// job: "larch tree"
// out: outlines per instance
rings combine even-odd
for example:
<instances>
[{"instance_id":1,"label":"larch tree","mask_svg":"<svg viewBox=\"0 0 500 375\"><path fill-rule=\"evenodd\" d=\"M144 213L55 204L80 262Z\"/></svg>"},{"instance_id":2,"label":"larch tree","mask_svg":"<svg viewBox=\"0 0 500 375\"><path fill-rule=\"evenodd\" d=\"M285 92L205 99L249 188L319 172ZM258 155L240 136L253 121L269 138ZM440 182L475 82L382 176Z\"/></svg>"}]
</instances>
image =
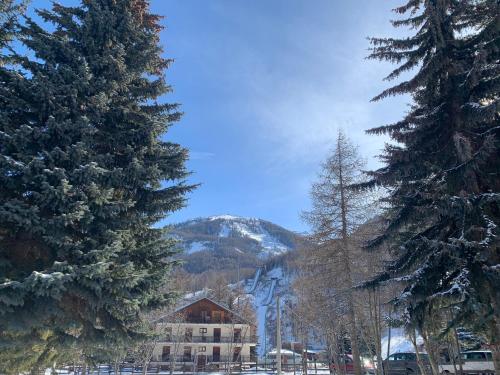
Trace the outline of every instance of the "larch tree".
<instances>
[{"instance_id":1,"label":"larch tree","mask_svg":"<svg viewBox=\"0 0 500 375\"><path fill-rule=\"evenodd\" d=\"M365 164L364 160L360 157L357 147L352 144L343 131L339 131L334 150L323 166L317 182L313 184L311 191L312 209L304 214L304 218L311 226L313 231L312 238L318 249L327 249L328 257L323 261L330 265L329 276L329 285L337 289L337 300L344 308L341 314L347 318L347 327L350 338L355 372L357 375L361 374L361 367L359 341L359 334L356 320L352 289L355 285L353 277L354 260L352 256L352 251L357 245L355 239L351 236L368 217L367 210L369 201L368 196L365 192L349 188L350 186L361 183L366 179L361 170Z\"/></svg>"},{"instance_id":2,"label":"larch tree","mask_svg":"<svg viewBox=\"0 0 500 375\"><path fill-rule=\"evenodd\" d=\"M409 79L403 80L375 97L375 101L394 95L409 94L412 98L412 105L405 117L396 123L368 130L373 134L388 134L394 142L386 146L382 156L385 166L370 173L371 181L363 186L384 186L390 191L387 200L390 206L387 225L383 234L372 241L370 245L389 244L396 258L371 284L392 280L402 282L406 286L394 303L402 309L410 324L422 330L435 309L450 309L454 315L448 322L448 328L459 326L470 327L486 336L493 351L496 372L500 374L500 231L500 167L499 152L500 120L499 116L500 60L500 4L495 0L411 0L394 10L404 17L393 22L393 26L407 26L415 32L407 38L373 38L371 58L399 64L386 79L395 79L405 72L413 73Z\"/></svg>"},{"instance_id":3,"label":"larch tree","mask_svg":"<svg viewBox=\"0 0 500 375\"><path fill-rule=\"evenodd\" d=\"M81 350L86 361L102 360L102 356L124 348L132 341L143 337L141 314L169 302L170 294L162 292L173 262L174 244L155 223L185 204L185 194L193 188L185 184L187 150L165 139L164 135L171 124L179 119L178 105L160 102L161 97L171 91L163 73L172 60L163 58L159 43L160 17L150 13L147 0L83 0L79 6L67 7L54 3L52 10L37 10L42 19L53 24L53 31L47 30L28 18L21 30L21 40L30 53L15 56L16 71L11 72L16 82L1 82L0 135L0 341L0 347L25 354L18 358L26 369L63 358L66 350ZM13 368L5 368L2 361L0 371L13 372Z\"/></svg>"}]
</instances>

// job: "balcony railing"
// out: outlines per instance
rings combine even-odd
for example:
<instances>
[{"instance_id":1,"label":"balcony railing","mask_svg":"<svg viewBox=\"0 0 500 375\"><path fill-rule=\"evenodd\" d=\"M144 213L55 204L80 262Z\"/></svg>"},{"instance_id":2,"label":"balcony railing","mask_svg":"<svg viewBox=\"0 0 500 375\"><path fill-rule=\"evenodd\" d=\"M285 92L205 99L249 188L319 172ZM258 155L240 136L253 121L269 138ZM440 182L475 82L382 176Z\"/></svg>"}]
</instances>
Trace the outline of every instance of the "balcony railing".
<instances>
[{"instance_id":1,"label":"balcony railing","mask_svg":"<svg viewBox=\"0 0 500 375\"><path fill-rule=\"evenodd\" d=\"M170 355L164 355L160 358L158 358L158 361L166 363L196 363L204 360L199 357L203 356L207 364L208 363L241 363L256 362L258 356L223 356L203 355L203 353L199 353L198 355L193 355L189 356L181 355L176 356Z\"/></svg>"},{"instance_id":2,"label":"balcony railing","mask_svg":"<svg viewBox=\"0 0 500 375\"><path fill-rule=\"evenodd\" d=\"M181 335L177 336L166 336L162 337L160 341L166 343L237 343L241 344L250 343L257 343L257 336L253 335L241 337L232 337L222 336L224 337L203 335L197 336L190 336Z\"/></svg>"}]
</instances>

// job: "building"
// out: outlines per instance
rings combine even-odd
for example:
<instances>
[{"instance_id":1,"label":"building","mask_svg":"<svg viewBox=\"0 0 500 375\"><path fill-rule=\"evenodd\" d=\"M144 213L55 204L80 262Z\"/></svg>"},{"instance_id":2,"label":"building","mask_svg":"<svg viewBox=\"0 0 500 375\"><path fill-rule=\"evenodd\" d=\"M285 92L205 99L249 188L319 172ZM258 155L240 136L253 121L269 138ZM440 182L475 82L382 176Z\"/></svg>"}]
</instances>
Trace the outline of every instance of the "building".
<instances>
[{"instance_id":1,"label":"building","mask_svg":"<svg viewBox=\"0 0 500 375\"><path fill-rule=\"evenodd\" d=\"M157 366L168 369L191 371L204 371L242 367L246 365L255 364L257 360L257 353L256 348L257 342L255 325L227 307L207 297L203 297L177 309L173 312L159 319L159 324L162 334L159 341L155 347L152 359Z\"/></svg>"}]
</instances>

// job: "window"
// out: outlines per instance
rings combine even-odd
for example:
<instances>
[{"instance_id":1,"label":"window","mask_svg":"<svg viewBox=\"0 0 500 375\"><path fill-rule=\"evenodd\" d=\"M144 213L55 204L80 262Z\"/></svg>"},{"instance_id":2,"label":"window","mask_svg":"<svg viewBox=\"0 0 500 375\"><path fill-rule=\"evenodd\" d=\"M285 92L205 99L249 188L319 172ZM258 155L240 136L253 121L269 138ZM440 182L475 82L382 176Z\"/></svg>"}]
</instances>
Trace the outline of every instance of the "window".
<instances>
[{"instance_id":1,"label":"window","mask_svg":"<svg viewBox=\"0 0 500 375\"><path fill-rule=\"evenodd\" d=\"M466 361L484 361L486 360L486 356L484 352L467 352L469 353L464 353L462 354L462 358Z\"/></svg>"},{"instance_id":2,"label":"window","mask_svg":"<svg viewBox=\"0 0 500 375\"><path fill-rule=\"evenodd\" d=\"M416 361L416 354L412 353L405 353L404 358L404 360L409 361Z\"/></svg>"},{"instance_id":3,"label":"window","mask_svg":"<svg viewBox=\"0 0 500 375\"><path fill-rule=\"evenodd\" d=\"M389 357L389 361L399 361L404 360L404 354L400 353L395 353L397 354L393 354Z\"/></svg>"}]
</instances>

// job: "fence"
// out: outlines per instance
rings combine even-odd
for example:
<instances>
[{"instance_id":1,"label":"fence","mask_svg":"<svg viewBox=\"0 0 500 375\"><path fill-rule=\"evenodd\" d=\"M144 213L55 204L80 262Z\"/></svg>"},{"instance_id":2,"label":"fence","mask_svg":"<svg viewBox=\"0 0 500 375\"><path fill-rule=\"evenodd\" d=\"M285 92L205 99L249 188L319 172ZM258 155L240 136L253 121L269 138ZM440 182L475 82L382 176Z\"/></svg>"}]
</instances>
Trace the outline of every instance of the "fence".
<instances>
[{"instance_id":1,"label":"fence","mask_svg":"<svg viewBox=\"0 0 500 375\"><path fill-rule=\"evenodd\" d=\"M175 375L190 375L214 372L219 373L248 375L255 374L276 374L276 363L263 361L247 362L237 363L233 362L219 363L217 368L208 366L202 369L197 369L194 363L171 370L170 364L160 363L152 363L144 372L142 367L131 364L122 364L118 365L115 372L114 366L108 365L100 365L93 368L88 368L86 374L83 374L81 366L70 366L56 371L58 375L164 375L170 374ZM305 368L306 363L282 363L282 372L288 375L306 375L323 375L332 374L327 365L322 363L307 362L307 372ZM41 372L40 375L51 373L49 372Z\"/></svg>"}]
</instances>

